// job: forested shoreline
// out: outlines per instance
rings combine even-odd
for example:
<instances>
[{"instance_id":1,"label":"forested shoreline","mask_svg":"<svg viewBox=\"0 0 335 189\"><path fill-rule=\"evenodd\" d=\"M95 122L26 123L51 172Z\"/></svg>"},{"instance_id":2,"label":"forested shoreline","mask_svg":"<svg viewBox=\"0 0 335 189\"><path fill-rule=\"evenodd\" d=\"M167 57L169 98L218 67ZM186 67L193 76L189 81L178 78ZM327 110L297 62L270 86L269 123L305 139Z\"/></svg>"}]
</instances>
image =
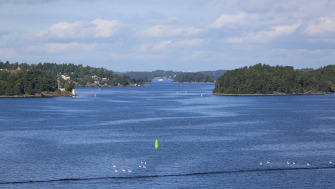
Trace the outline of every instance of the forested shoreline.
<instances>
[{"instance_id":1,"label":"forested shoreline","mask_svg":"<svg viewBox=\"0 0 335 189\"><path fill-rule=\"evenodd\" d=\"M134 86L143 85L144 83L150 81L145 78L131 78L128 76L120 76L104 68L95 68L88 66L69 64L43 63L36 64L18 63L0 62L0 97L21 96L72 96L70 92L74 87L84 86L97 87L113 87ZM62 88L62 91L58 89L58 80L59 82L59 87Z\"/></svg>"},{"instance_id":2,"label":"forested shoreline","mask_svg":"<svg viewBox=\"0 0 335 189\"><path fill-rule=\"evenodd\" d=\"M43 92L53 92L57 90L57 81L52 77L39 71L22 71L15 73L8 72L4 70L3 70L1 71L0 72L0 95L3 96L26 95L33 95L40 94Z\"/></svg>"},{"instance_id":3,"label":"forested shoreline","mask_svg":"<svg viewBox=\"0 0 335 189\"><path fill-rule=\"evenodd\" d=\"M263 64L256 64L256 65L228 71L216 80L215 87L212 94L231 95L283 95L306 94L318 94L333 93L335 89L335 65L326 66L315 70L311 70L303 72L298 70L294 70L294 68L290 66L271 66Z\"/></svg>"},{"instance_id":4,"label":"forested shoreline","mask_svg":"<svg viewBox=\"0 0 335 189\"><path fill-rule=\"evenodd\" d=\"M201 73L183 73L178 75L174 78L173 82L178 83L211 83L215 81L209 76L205 74Z\"/></svg>"}]
</instances>

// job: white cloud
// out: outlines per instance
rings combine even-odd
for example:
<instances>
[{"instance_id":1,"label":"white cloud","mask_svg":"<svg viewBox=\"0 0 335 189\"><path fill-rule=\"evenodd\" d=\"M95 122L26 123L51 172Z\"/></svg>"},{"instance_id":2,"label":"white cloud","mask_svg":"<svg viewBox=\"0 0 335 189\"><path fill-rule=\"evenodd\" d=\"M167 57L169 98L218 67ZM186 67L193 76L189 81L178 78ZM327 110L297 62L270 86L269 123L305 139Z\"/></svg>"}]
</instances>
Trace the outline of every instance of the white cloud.
<instances>
[{"instance_id":1,"label":"white cloud","mask_svg":"<svg viewBox=\"0 0 335 189\"><path fill-rule=\"evenodd\" d=\"M280 36L289 35L293 33L297 30L300 25L301 24L296 24L292 25L285 25L275 26L271 27L271 30L266 30L260 31L256 33L250 33L242 37L232 37L227 39L226 41L230 43L239 43L248 42L265 43L280 37Z\"/></svg>"},{"instance_id":2,"label":"white cloud","mask_svg":"<svg viewBox=\"0 0 335 189\"><path fill-rule=\"evenodd\" d=\"M324 35L331 34L333 35L335 31L335 22L334 20L327 17L321 17L315 21L310 22L307 27L305 31L307 34L312 35Z\"/></svg>"},{"instance_id":3,"label":"white cloud","mask_svg":"<svg viewBox=\"0 0 335 189\"><path fill-rule=\"evenodd\" d=\"M88 22L77 21L73 23L64 22L60 22L53 25L46 31L43 31L37 34L41 37L54 38L68 39L89 38L109 38L114 36L118 31L119 31L121 23L117 20L109 20L95 19L94 21Z\"/></svg>"},{"instance_id":4,"label":"white cloud","mask_svg":"<svg viewBox=\"0 0 335 189\"><path fill-rule=\"evenodd\" d=\"M185 40L179 41L175 43L176 46L187 47L193 47L202 45L204 42L204 40L202 39L191 39L189 40Z\"/></svg>"},{"instance_id":5,"label":"white cloud","mask_svg":"<svg viewBox=\"0 0 335 189\"><path fill-rule=\"evenodd\" d=\"M139 49L140 52L148 52L153 51L151 52L164 51L168 50L171 51L178 50L178 48L193 47L199 46L205 43L203 39L191 39L189 40L174 41L170 40L161 41L154 43L147 43L142 45Z\"/></svg>"},{"instance_id":6,"label":"white cloud","mask_svg":"<svg viewBox=\"0 0 335 189\"><path fill-rule=\"evenodd\" d=\"M246 14L242 13L240 13L235 15L229 14L223 14L213 22L210 26L210 27L215 28L221 28L225 27L230 28L234 28L244 22L246 18Z\"/></svg>"},{"instance_id":7,"label":"white cloud","mask_svg":"<svg viewBox=\"0 0 335 189\"><path fill-rule=\"evenodd\" d=\"M198 34L202 32L202 30L197 28L192 27L178 28L172 28L165 25L156 25L146 30L142 33L144 37L151 38L155 38L174 37L179 37L177 36L183 37L190 36Z\"/></svg>"},{"instance_id":8,"label":"white cloud","mask_svg":"<svg viewBox=\"0 0 335 189\"><path fill-rule=\"evenodd\" d=\"M64 52L83 51L91 51L95 49L97 45L93 44L89 44L74 42L70 42L72 43L48 43L41 45L37 45L29 47L27 49L28 52L46 52L50 54L55 54Z\"/></svg>"}]
</instances>

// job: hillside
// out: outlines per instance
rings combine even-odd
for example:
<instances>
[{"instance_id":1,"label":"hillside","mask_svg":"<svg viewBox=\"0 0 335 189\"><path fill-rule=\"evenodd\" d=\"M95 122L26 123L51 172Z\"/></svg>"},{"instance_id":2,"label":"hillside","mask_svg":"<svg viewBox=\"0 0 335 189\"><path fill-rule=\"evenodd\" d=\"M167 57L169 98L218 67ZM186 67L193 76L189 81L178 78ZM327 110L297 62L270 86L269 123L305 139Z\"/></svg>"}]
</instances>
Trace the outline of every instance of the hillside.
<instances>
[{"instance_id":1,"label":"hillside","mask_svg":"<svg viewBox=\"0 0 335 189\"><path fill-rule=\"evenodd\" d=\"M17 63L12 64L8 62L4 63L0 61L0 70L18 70L24 71L28 70L39 71L43 73L56 79L57 73L63 87L65 83L73 82L77 86L123 86L142 85L146 82L148 82L148 80L144 78L131 78L128 76L120 76L116 74L111 71L104 68L96 68L88 66L70 64L42 63L37 64Z\"/></svg>"},{"instance_id":2,"label":"hillside","mask_svg":"<svg viewBox=\"0 0 335 189\"><path fill-rule=\"evenodd\" d=\"M248 67L245 67L229 71L217 79L213 93L216 94L236 94L253 95L258 94L262 95L271 94L311 94L332 93L335 89L335 65L331 65L315 70L310 70L306 72L302 72L298 70L294 70L294 68L289 66L272 66L260 64Z\"/></svg>"},{"instance_id":3,"label":"hillside","mask_svg":"<svg viewBox=\"0 0 335 189\"><path fill-rule=\"evenodd\" d=\"M178 75L174 78L173 82L178 83L208 83L213 82L215 81L208 76L208 75L201 73L183 73Z\"/></svg>"},{"instance_id":4,"label":"hillside","mask_svg":"<svg viewBox=\"0 0 335 189\"><path fill-rule=\"evenodd\" d=\"M180 74L188 73L190 72L173 71L155 70L157 71L146 72L148 71L138 72L134 71L130 72L118 72L117 74L121 76L124 75L128 76L132 78L146 78L150 80L153 79L157 78L168 79L173 79ZM195 72L198 73L202 73L208 75L213 80L215 80L227 71L225 70L217 70L215 71L207 71Z\"/></svg>"}]
</instances>

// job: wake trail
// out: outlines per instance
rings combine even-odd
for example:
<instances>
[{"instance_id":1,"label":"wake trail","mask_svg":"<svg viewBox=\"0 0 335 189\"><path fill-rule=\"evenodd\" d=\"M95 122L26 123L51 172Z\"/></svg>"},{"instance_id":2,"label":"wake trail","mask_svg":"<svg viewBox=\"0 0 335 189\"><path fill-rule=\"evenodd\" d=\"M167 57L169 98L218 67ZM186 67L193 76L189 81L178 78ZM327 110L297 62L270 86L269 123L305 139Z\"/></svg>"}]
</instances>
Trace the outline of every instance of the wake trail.
<instances>
[{"instance_id":1,"label":"wake trail","mask_svg":"<svg viewBox=\"0 0 335 189\"><path fill-rule=\"evenodd\" d=\"M130 177L122 176L112 176L102 177L80 178L68 178L58 179L42 180L38 180L18 181L0 182L0 185L17 184L41 183L57 182L76 181L100 180L115 179L133 179L150 178L171 177L195 176L200 175L208 175L225 174L244 173L261 172L282 171L303 170L310 170L331 169L335 169L335 166L330 166L332 167L306 167L286 168L282 168L264 169L260 169L238 170L219 171L207 172L200 172L190 173L174 174L152 175L148 175L128 176Z\"/></svg>"}]
</instances>

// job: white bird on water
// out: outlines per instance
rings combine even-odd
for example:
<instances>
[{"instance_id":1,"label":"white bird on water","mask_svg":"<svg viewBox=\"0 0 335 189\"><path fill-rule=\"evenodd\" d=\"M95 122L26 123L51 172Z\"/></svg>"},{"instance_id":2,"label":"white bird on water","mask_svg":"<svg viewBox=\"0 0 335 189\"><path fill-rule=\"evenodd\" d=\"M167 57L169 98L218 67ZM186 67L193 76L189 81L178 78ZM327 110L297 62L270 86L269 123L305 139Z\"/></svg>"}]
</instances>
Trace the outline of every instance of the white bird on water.
<instances>
[{"instance_id":1,"label":"white bird on water","mask_svg":"<svg viewBox=\"0 0 335 189\"><path fill-rule=\"evenodd\" d=\"M306 165L309 166L311 164L307 163Z\"/></svg>"},{"instance_id":2,"label":"white bird on water","mask_svg":"<svg viewBox=\"0 0 335 189\"><path fill-rule=\"evenodd\" d=\"M287 160L286 164L289 165L290 164Z\"/></svg>"},{"instance_id":3,"label":"white bird on water","mask_svg":"<svg viewBox=\"0 0 335 189\"><path fill-rule=\"evenodd\" d=\"M329 161L329 164L332 164L332 161Z\"/></svg>"},{"instance_id":4,"label":"white bird on water","mask_svg":"<svg viewBox=\"0 0 335 189\"><path fill-rule=\"evenodd\" d=\"M129 173L132 172L129 168L128 171Z\"/></svg>"},{"instance_id":5,"label":"white bird on water","mask_svg":"<svg viewBox=\"0 0 335 189\"><path fill-rule=\"evenodd\" d=\"M125 169L122 169L122 172L125 172Z\"/></svg>"},{"instance_id":6,"label":"white bird on water","mask_svg":"<svg viewBox=\"0 0 335 189\"><path fill-rule=\"evenodd\" d=\"M262 162L259 163L262 167L263 163Z\"/></svg>"},{"instance_id":7,"label":"white bird on water","mask_svg":"<svg viewBox=\"0 0 335 189\"><path fill-rule=\"evenodd\" d=\"M295 162L292 162L293 165L295 165Z\"/></svg>"},{"instance_id":8,"label":"white bird on water","mask_svg":"<svg viewBox=\"0 0 335 189\"><path fill-rule=\"evenodd\" d=\"M146 168L145 164L144 166L143 164L143 168Z\"/></svg>"},{"instance_id":9,"label":"white bird on water","mask_svg":"<svg viewBox=\"0 0 335 189\"><path fill-rule=\"evenodd\" d=\"M268 161L265 163L270 164L270 162Z\"/></svg>"},{"instance_id":10,"label":"white bird on water","mask_svg":"<svg viewBox=\"0 0 335 189\"><path fill-rule=\"evenodd\" d=\"M141 168L141 165L139 165L139 168Z\"/></svg>"},{"instance_id":11,"label":"white bird on water","mask_svg":"<svg viewBox=\"0 0 335 189\"><path fill-rule=\"evenodd\" d=\"M113 164L113 168L116 168L116 165Z\"/></svg>"},{"instance_id":12,"label":"white bird on water","mask_svg":"<svg viewBox=\"0 0 335 189\"><path fill-rule=\"evenodd\" d=\"M117 173L118 172L115 168L114 172Z\"/></svg>"}]
</instances>

